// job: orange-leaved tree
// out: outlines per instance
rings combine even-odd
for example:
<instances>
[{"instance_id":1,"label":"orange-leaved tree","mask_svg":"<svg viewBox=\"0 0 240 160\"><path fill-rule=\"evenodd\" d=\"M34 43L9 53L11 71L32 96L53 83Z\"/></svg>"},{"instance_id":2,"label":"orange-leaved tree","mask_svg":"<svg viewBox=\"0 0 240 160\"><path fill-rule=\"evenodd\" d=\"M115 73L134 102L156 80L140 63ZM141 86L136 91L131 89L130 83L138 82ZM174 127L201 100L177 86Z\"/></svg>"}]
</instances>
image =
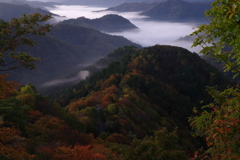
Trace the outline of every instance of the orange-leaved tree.
<instances>
[{"instance_id":1,"label":"orange-leaved tree","mask_svg":"<svg viewBox=\"0 0 240 160\"><path fill-rule=\"evenodd\" d=\"M204 111L198 116L193 117L189 120L191 125L195 130L195 135L205 137L206 143L208 147L207 153L209 153L212 159L216 159L220 160L225 159L240 159L239 149L240 145L240 95L239 88L229 88L221 92L213 88L208 88L210 95L214 98L214 102L208 105L203 107Z\"/></svg>"},{"instance_id":2,"label":"orange-leaved tree","mask_svg":"<svg viewBox=\"0 0 240 160\"><path fill-rule=\"evenodd\" d=\"M209 92L215 102L203 107L204 111L197 116L190 118L190 123L194 130L195 135L204 137L207 143L207 152L211 160L212 159L224 160L231 159L240 159L239 149L240 147L239 135L240 131L239 123L240 117L240 92L238 87L228 88L223 91L219 91L215 88L210 88ZM240 0L215 0L212 4L212 8L204 13L209 19L210 23L199 26L197 30L190 35L196 35L197 37L194 41L193 46L201 45L202 49L200 52L206 55L211 55L212 57L224 62L224 67L225 71L231 71L235 73L235 77L240 75L240 25ZM231 49L226 50L226 46Z\"/></svg>"},{"instance_id":3,"label":"orange-leaved tree","mask_svg":"<svg viewBox=\"0 0 240 160\"><path fill-rule=\"evenodd\" d=\"M7 74L2 74L4 75L0 75L0 99L5 99L5 98L17 95L17 93L16 89L18 85L18 83L11 81L6 81L5 79L7 76Z\"/></svg>"},{"instance_id":4,"label":"orange-leaved tree","mask_svg":"<svg viewBox=\"0 0 240 160\"><path fill-rule=\"evenodd\" d=\"M20 131L14 128L2 127L4 128L0 128L0 159L4 159L19 160L30 160L34 159L35 156L28 153L27 152L25 148L23 147L26 142L25 143L25 138L24 138L20 136L19 137Z\"/></svg>"}]
</instances>

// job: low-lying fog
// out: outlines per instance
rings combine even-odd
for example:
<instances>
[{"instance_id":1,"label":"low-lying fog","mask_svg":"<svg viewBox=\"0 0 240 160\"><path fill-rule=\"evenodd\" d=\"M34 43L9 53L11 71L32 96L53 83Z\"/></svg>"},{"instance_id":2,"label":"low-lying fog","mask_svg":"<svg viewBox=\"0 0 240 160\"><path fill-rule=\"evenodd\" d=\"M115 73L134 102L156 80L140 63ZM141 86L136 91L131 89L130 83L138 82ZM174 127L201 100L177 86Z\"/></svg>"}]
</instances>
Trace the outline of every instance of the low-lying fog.
<instances>
[{"instance_id":1,"label":"low-lying fog","mask_svg":"<svg viewBox=\"0 0 240 160\"><path fill-rule=\"evenodd\" d=\"M41 87L44 87L55 86L67 83L75 82L75 83L79 81L84 79L89 76L90 72L89 74L89 71L81 71L77 74L78 75L72 78L65 78L59 79L44 83Z\"/></svg>"},{"instance_id":2,"label":"low-lying fog","mask_svg":"<svg viewBox=\"0 0 240 160\"><path fill-rule=\"evenodd\" d=\"M147 18L138 14L140 13L133 12L123 13L110 11L98 12L91 12L96 11L105 10L106 8L95 7L81 6L72 6L60 5L55 8L48 8L50 12L57 14L61 16L66 16L64 17L56 19L60 21L65 19L82 17L83 16L90 19L99 18L107 14L116 14L120 15L129 20L140 29L136 30L131 30L123 32L113 33L107 33L114 35L120 35L125 37L130 40L143 46L143 47L152 46L158 44L170 45L179 46L186 48L191 51L198 52L200 48L191 48L192 42L183 41L177 42L176 40L189 34L193 32L193 28L196 24L177 23L163 22L149 21L145 19ZM69 79L60 79L54 80L46 83L41 87L48 87L81 80L90 74L86 71L81 71L77 76Z\"/></svg>"},{"instance_id":3,"label":"low-lying fog","mask_svg":"<svg viewBox=\"0 0 240 160\"><path fill-rule=\"evenodd\" d=\"M114 35L119 35L123 36L128 39L143 46L143 47L152 46L156 44L159 44L179 46L186 48L191 51L198 52L201 48L191 48L192 42L180 41L176 41L176 40L189 34L193 32L193 28L197 24L177 23L163 22L146 20L147 17L139 15L139 13L135 12L116 12L112 11L94 12L95 11L105 10L106 8L99 7L79 6L72 6L60 5L55 8L48 8L51 12L65 17L62 19L77 18L83 16L90 19L99 18L107 14L116 14L120 15L129 20L140 29L138 30L131 30L123 32L113 33L107 33Z\"/></svg>"}]
</instances>

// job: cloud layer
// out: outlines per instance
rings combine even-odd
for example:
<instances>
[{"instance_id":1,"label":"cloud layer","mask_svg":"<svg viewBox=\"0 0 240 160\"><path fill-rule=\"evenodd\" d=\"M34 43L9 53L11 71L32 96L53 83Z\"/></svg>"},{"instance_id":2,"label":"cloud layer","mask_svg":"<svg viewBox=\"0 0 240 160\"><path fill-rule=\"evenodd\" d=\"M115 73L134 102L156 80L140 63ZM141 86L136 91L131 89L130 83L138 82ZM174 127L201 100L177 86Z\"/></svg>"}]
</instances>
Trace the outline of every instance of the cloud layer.
<instances>
[{"instance_id":1,"label":"cloud layer","mask_svg":"<svg viewBox=\"0 0 240 160\"><path fill-rule=\"evenodd\" d=\"M106 8L83 6L72 6L60 5L55 8L49 8L50 11L59 15L66 16L62 19L75 18L81 17L83 16L90 19L99 18L107 14L117 14L122 16L128 19L135 25L140 29L138 30L131 30L123 32L113 33L107 33L114 35L120 35L125 37L132 41L141 45L145 47L156 45L154 44L169 45L180 46L188 49L191 51L198 52L201 48L191 48L192 42L175 42L179 38L188 35L193 32L193 27L197 24L176 23L164 22L154 21L150 21L146 19L147 17L140 15L136 12L116 12L110 11L96 12L92 12L94 11L105 10Z\"/></svg>"},{"instance_id":2,"label":"cloud layer","mask_svg":"<svg viewBox=\"0 0 240 160\"><path fill-rule=\"evenodd\" d=\"M57 86L62 85L60 84L70 83L72 82L73 83L84 79L89 76L90 72L89 74L89 71L80 71L75 77L69 78L64 78L51 81L44 83L41 87Z\"/></svg>"}]
</instances>

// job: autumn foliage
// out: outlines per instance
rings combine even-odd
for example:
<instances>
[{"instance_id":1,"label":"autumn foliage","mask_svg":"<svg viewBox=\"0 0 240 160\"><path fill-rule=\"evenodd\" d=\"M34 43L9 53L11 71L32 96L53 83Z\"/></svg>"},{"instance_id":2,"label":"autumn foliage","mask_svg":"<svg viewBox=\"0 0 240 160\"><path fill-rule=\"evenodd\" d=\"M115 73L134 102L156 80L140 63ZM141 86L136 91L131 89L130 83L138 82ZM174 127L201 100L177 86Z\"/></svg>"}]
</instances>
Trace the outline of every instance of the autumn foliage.
<instances>
[{"instance_id":1,"label":"autumn foliage","mask_svg":"<svg viewBox=\"0 0 240 160\"><path fill-rule=\"evenodd\" d=\"M26 140L25 138L20 136L20 131L14 128L2 127L4 128L0 128L0 159L4 157L8 157L13 160L30 160L34 159L35 156L28 153L24 147L24 144L26 144Z\"/></svg>"},{"instance_id":2,"label":"autumn foliage","mask_svg":"<svg viewBox=\"0 0 240 160\"><path fill-rule=\"evenodd\" d=\"M98 144L93 144L95 145L89 145L81 146L83 145L67 146L63 146L55 147L55 148L52 146L45 146L37 148L37 154L40 157L53 160L75 160L79 159L84 160L102 160L108 157L110 157L116 159L117 159L116 155L114 154L112 150L102 145Z\"/></svg>"},{"instance_id":3,"label":"autumn foliage","mask_svg":"<svg viewBox=\"0 0 240 160\"><path fill-rule=\"evenodd\" d=\"M16 88L18 87L18 83L11 81L6 81L5 78L9 75L5 74L2 74L4 75L0 75L0 99L4 99L8 97L15 96L17 93Z\"/></svg>"},{"instance_id":4,"label":"autumn foliage","mask_svg":"<svg viewBox=\"0 0 240 160\"><path fill-rule=\"evenodd\" d=\"M239 137L240 129L239 125L240 119L239 121L240 106L239 108L240 101L240 97L239 88L230 88L225 90L221 92L213 88L209 88L209 92L214 99L214 102L202 108L206 109L210 109L209 111L205 110L200 115L190 119L190 123L195 130L195 135L201 136L205 138L207 146L209 148L207 152L211 154L212 158L217 160L224 159L236 159L236 160L240 158L239 154L239 150L240 144Z\"/></svg>"}]
</instances>

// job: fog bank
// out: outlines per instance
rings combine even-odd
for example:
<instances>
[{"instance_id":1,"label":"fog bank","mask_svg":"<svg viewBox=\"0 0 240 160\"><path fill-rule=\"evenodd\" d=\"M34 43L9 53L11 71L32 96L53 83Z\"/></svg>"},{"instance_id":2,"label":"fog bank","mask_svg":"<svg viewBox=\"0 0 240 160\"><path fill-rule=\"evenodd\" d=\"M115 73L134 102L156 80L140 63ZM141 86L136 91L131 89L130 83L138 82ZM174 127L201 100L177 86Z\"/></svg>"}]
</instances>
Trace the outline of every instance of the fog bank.
<instances>
[{"instance_id":1,"label":"fog bank","mask_svg":"<svg viewBox=\"0 0 240 160\"><path fill-rule=\"evenodd\" d=\"M156 21L150 21L146 19L147 17L140 15L136 12L117 12L109 11L95 12L91 12L94 11L105 10L106 8L99 7L79 6L78 5L74 6L59 5L54 8L49 8L50 11L54 13L63 16L67 16L63 19L83 17L82 16L90 19L99 18L107 14L116 14L120 15L129 20L140 29L138 30L131 30L122 32L112 33L107 33L113 35L118 35L123 36L128 39L143 46L143 47L152 46L157 44L164 45L169 45L178 46L186 48L191 51L197 52L201 49L199 47L195 48L191 48L192 42L184 41L176 41L176 40L189 34L193 32L193 27L197 24L179 23L162 22Z\"/></svg>"},{"instance_id":2,"label":"fog bank","mask_svg":"<svg viewBox=\"0 0 240 160\"><path fill-rule=\"evenodd\" d=\"M40 87L44 87L57 86L63 84L72 82L76 82L84 79L90 75L90 72L88 71L80 71L76 76L71 78L67 78L59 79L51 81L45 83Z\"/></svg>"}]
</instances>

